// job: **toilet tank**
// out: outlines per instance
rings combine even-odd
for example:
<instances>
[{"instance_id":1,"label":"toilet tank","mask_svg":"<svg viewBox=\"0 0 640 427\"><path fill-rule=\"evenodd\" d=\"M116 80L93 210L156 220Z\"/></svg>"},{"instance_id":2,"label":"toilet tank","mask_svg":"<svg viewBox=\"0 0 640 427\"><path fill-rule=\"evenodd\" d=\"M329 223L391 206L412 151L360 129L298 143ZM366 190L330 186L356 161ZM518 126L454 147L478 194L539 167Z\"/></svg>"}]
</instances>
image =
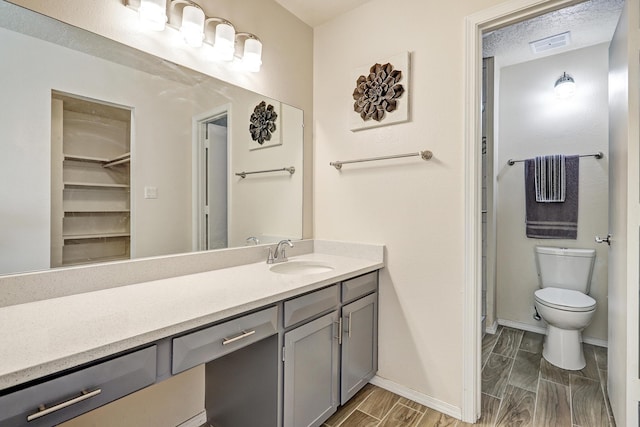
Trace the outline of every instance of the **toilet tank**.
<instances>
[{"instance_id":1,"label":"toilet tank","mask_svg":"<svg viewBox=\"0 0 640 427\"><path fill-rule=\"evenodd\" d=\"M536 265L539 278L540 288L552 287L576 290L583 293L588 294L590 290L591 279L595 257L595 249L580 249L536 246L535 250L536 258Z\"/></svg>"}]
</instances>

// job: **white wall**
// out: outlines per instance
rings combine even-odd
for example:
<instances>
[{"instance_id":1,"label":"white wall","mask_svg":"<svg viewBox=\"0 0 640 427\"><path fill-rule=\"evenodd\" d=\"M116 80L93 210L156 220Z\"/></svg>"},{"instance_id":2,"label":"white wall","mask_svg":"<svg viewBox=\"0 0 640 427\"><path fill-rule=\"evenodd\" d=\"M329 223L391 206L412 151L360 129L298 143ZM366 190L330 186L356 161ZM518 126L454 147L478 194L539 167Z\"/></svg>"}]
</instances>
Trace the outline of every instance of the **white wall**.
<instances>
[{"instance_id":1,"label":"white wall","mask_svg":"<svg viewBox=\"0 0 640 427\"><path fill-rule=\"evenodd\" d=\"M386 266L380 275L379 376L423 395L432 405L459 416L462 403L464 250L464 89L462 84L464 65L464 17L501 2L497 0L462 0L453 2L413 0L396 1L372 0L359 8L315 29L314 38L314 172L315 238L382 243L386 245ZM352 95L357 77L353 71L404 51L411 51L411 120L405 123L357 132L350 132L348 116L353 105ZM426 162L416 158L346 166L339 172L327 164L333 161L425 150L434 151L434 159Z\"/></svg>"},{"instance_id":2,"label":"white wall","mask_svg":"<svg viewBox=\"0 0 640 427\"><path fill-rule=\"evenodd\" d=\"M497 318L543 328L545 323L533 320L533 293L539 287L533 248L538 245L545 246L592 248L596 250L596 261L592 278L591 293L598 305L593 321L584 332L584 336L607 342L607 268L608 246L594 243L594 235L606 236L608 223L608 98L608 43L501 68L498 136L499 146L497 157L496 178L499 197L497 207ZM599 151L605 152L605 158L598 160L592 157L581 158L579 174L579 215L577 240L558 239L532 239L525 236L524 163L507 164L508 159L524 159L547 154L575 154L594 153ZM576 95L565 100L557 99L553 90L554 81L565 71L573 76L577 85Z\"/></svg>"}]
</instances>

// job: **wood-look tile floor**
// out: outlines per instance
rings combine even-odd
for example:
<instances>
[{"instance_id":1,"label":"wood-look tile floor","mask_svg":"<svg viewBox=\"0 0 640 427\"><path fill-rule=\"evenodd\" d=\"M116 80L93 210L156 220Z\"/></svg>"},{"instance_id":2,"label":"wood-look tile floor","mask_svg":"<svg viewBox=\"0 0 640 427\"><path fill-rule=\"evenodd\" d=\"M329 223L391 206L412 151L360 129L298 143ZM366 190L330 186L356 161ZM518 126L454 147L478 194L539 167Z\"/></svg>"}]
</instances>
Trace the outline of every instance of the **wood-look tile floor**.
<instances>
[{"instance_id":1,"label":"wood-look tile floor","mask_svg":"<svg viewBox=\"0 0 640 427\"><path fill-rule=\"evenodd\" d=\"M580 371L568 371L555 367L542 358L543 335L500 327L495 335L488 334L483 338L482 355L482 417L475 426L486 427L538 426L561 427L615 427L606 392L607 364L607 349L584 344L586 367ZM460 427L470 425L378 387L368 384L351 400L326 421L323 427Z\"/></svg>"}]
</instances>

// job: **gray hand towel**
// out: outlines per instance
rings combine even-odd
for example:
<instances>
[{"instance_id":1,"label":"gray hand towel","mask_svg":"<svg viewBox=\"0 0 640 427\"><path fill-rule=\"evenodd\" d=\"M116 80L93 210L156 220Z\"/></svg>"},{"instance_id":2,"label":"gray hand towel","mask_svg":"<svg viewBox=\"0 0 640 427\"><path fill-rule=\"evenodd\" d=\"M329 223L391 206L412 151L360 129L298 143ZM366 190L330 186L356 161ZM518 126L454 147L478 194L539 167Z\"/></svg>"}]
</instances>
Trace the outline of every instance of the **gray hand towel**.
<instances>
[{"instance_id":1,"label":"gray hand towel","mask_svg":"<svg viewBox=\"0 0 640 427\"><path fill-rule=\"evenodd\" d=\"M566 156L565 161L565 201L558 203L543 203L536 202L535 176L535 159L529 159L525 161L525 188L526 210L526 234L529 238L552 239L577 239L579 158L578 156Z\"/></svg>"}]
</instances>

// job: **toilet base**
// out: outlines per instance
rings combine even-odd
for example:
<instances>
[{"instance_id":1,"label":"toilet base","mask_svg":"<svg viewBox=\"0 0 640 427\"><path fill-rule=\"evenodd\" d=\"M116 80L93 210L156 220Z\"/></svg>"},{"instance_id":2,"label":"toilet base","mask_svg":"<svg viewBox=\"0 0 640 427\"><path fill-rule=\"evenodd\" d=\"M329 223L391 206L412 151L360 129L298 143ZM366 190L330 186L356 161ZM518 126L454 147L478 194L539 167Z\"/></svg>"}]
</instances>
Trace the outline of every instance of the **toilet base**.
<instances>
[{"instance_id":1,"label":"toilet base","mask_svg":"<svg viewBox=\"0 0 640 427\"><path fill-rule=\"evenodd\" d=\"M543 349L543 356L547 361L556 366L568 370L578 370L583 369L586 365L583 350L581 334L581 330L566 330L560 329L548 324Z\"/></svg>"}]
</instances>

